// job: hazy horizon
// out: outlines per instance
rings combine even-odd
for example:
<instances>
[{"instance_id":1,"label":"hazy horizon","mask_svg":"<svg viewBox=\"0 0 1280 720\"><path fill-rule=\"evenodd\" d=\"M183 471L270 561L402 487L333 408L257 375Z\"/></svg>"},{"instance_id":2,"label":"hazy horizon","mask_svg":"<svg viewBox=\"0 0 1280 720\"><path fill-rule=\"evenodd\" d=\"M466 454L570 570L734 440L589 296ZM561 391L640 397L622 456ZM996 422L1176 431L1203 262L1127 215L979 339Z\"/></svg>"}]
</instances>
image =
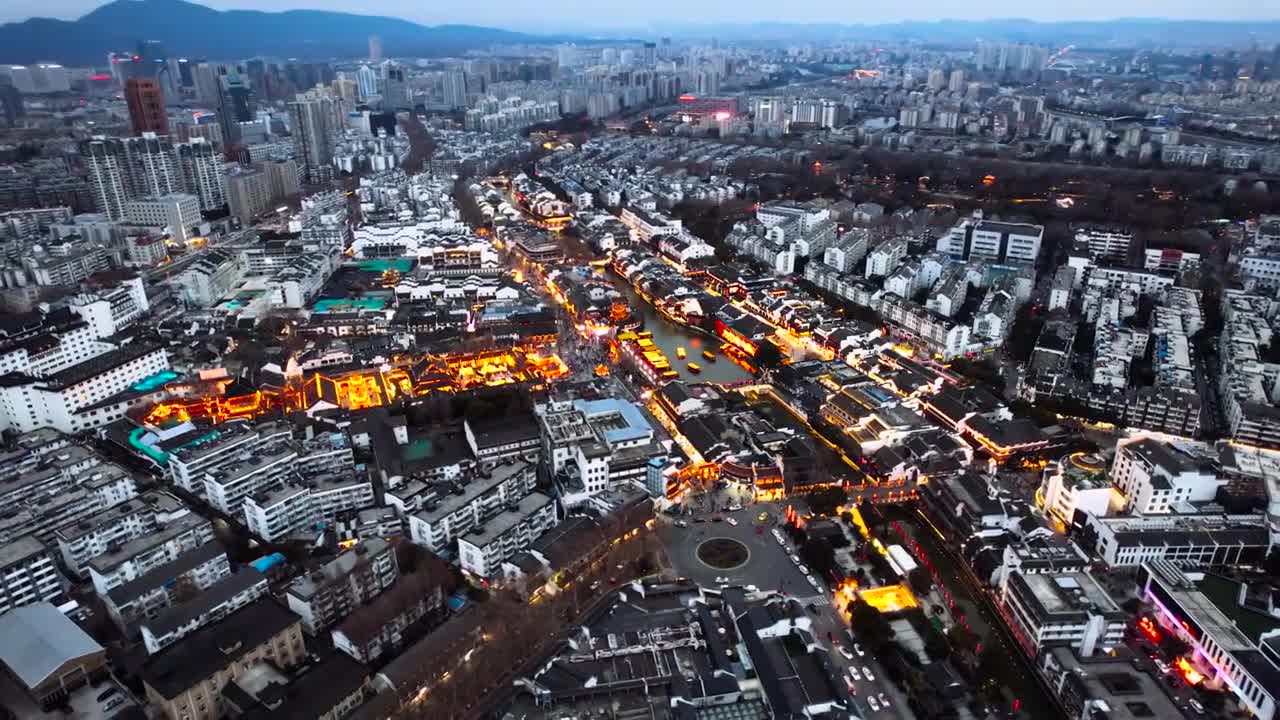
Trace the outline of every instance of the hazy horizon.
<instances>
[{"instance_id":1,"label":"hazy horizon","mask_svg":"<svg viewBox=\"0 0 1280 720\"><path fill-rule=\"evenodd\" d=\"M535 32L589 32L595 30L660 29L662 24L693 25L731 25L767 22L792 23L882 24L911 21L1023 19L1042 22L1097 21L1138 18L1159 20L1254 21L1277 19L1257 17L1257 5L1243 0L1227 0L1207 6L1190 0L1141 0L1120 5L1102 0L1084 0L1068 5L1042 8L1042 14L1032 14L1028 5L1010 0L988 1L963 13L955 5L934 0L910 0L889 5L861 6L853 14L843 5L832 0L803 0L787 4L785 16L779 16L776 5L744 3L733 0L712 0L692 6L672 0L661 0L643 5L612 6L606 17L567 17L571 14L593 9L573 0L546 0L535 5L507 0L497 0L482 13L468 6L425 7L410 0L387 0L374 8L353 5L343 0L206 0L199 3L220 10L243 9L273 11L300 9L324 10L394 17L428 25L465 24ZM10 0L0 5L0 22L5 23L40 17L73 20L106 3L99 0Z\"/></svg>"}]
</instances>

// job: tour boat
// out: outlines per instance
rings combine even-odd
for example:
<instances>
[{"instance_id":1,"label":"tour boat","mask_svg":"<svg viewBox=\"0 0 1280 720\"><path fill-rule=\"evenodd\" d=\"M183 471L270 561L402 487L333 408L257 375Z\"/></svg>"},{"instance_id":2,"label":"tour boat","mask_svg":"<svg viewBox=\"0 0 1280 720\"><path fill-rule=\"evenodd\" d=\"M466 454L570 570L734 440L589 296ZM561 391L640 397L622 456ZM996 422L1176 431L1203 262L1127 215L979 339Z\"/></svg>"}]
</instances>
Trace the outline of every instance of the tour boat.
<instances>
[{"instance_id":1,"label":"tour boat","mask_svg":"<svg viewBox=\"0 0 1280 720\"><path fill-rule=\"evenodd\" d=\"M681 347L677 347L676 354L678 359L684 359L686 356L686 352L685 348Z\"/></svg>"},{"instance_id":2,"label":"tour boat","mask_svg":"<svg viewBox=\"0 0 1280 720\"><path fill-rule=\"evenodd\" d=\"M695 363L690 362L687 367L688 367L689 371L695 374L700 372L702 368Z\"/></svg>"},{"instance_id":3,"label":"tour boat","mask_svg":"<svg viewBox=\"0 0 1280 720\"><path fill-rule=\"evenodd\" d=\"M716 355L712 351L708 350L704 350L702 354L705 359L711 362L715 362Z\"/></svg>"}]
</instances>

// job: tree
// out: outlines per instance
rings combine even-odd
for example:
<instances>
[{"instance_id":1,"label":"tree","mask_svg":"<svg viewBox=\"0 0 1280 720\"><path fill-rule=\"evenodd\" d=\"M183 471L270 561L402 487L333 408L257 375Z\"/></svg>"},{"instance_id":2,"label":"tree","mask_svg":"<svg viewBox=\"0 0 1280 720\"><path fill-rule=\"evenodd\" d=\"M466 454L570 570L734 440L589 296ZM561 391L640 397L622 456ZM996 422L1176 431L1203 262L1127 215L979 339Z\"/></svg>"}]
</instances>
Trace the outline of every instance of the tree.
<instances>
[{"instance_id":1,"label":"tree","mask_svg":"<svg viewBox=\"0 0 1280 720\"><path fill-rule=\"evenodd\" d=\"M862 600L858 600L851 603L848 608L851 619L851 626L855 634L859 638L873 650L878 652L882 647L889 643L893 636L893 631L879 610Z\"/></svg>"},{"instance_id":2,"label":"tree","mask_svg":"<svg viewBox=\"0 0 1280 720\"><path fill-rule=\"evenodd\" d=\"M779 367L784 357L780 349L770 341L762 341L758 347L753 357L756 364L761 370L765 370Z\"/></svg>"},{"instance_id":3,"label":"tree","mask_svg":"<svg viewBox=\"0 0 1280 720\"><path fill-rule=\"evenodd\" d=\"M972 654L976 652L980 639L970 628L962 625L954 625L948 630L947 635L952 646L957 650Z\"/></svg>"},{"instance_id":4,"label":"tree","mask_svg":"<svg viewBox=\"0 0 1280 720\"><path fill-rule=\"evenodd\" d=\"M935 629L931 629L926 635L924 639L924 647L926 654L932 661L936 662L944 660L951 655L951 646L945 635L941 632Z\"/></svg>"},{"instance_id":5,"label":"tree","mask_svg":"<svg viewBox=\"0 0 1280 720\"><path fill-rule=\"evenodd\" d=\"M918 595L923 595L929 592L932 587L932 578L928 570L923 567L916 567L909 572L908 577L908 581L913 591Z\"/></svg>"},{"instance_id":6,"label":"tree","mask_svg":"<svg viewBox=\"0 0 1280 720\"><path fill-rule=\"evenodd\" d=\"M836 508L844 504L847 499L847 494L841 487L827 487L810 494L805 498L810 509L816 516L830 516L835 514Z\"/></svg>"}]
</instances>

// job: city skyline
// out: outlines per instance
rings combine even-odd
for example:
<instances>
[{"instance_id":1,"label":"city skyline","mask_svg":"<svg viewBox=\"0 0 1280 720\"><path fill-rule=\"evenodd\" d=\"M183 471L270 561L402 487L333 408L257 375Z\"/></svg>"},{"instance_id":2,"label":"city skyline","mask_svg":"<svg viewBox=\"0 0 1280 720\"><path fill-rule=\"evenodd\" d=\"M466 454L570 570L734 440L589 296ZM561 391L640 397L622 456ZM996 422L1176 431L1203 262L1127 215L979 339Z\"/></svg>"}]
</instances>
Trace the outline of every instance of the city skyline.
<instances>
[{"instance_id":1,"label":"city skyline","mask_svg":"<svg viewBox=\"0 0 1280 720\"><path fill-rule=\"evenodd\" d=\"M816 0L789 5L785 19L766 6L745 6L723 0L692 7L666 0L629 11L615 8L608 18L574 18L572 26L582 33L634 31L671 32L694 32L719 26L732 29L747 25L784 25L829 24L836 26L891 25L906 23L967 21L972 22L1025 20L1040 23L1099 22L1123 20L1233 22L1280 19L1280 14L1258 18L1257 6L1242 0L1233 0L1208 6L1188 0L1173 3L1145 0L1117 5L1097 0L1047 8L1042 13L1029 12L1027 5L1009 0L989 1L960 13L952 6L925 0L881 6L864 6L851 13L832 2ZM426 9L403 0L381 4L379 13L356 13L400 19L426 25L463 24L520 31L565 33L565 15L581 9L573 0L561 0L531 8L518 3L493 8L482 14L464 5ZM0 7L0 24L39 18L75 20L104 5L96 0L57 0L53 3L36 0L15 0ZM309 10L352 12L352 5L338 0L215 0L197 3L217 10L256 10L270 12Z\"/></svg>"}]
</instances>

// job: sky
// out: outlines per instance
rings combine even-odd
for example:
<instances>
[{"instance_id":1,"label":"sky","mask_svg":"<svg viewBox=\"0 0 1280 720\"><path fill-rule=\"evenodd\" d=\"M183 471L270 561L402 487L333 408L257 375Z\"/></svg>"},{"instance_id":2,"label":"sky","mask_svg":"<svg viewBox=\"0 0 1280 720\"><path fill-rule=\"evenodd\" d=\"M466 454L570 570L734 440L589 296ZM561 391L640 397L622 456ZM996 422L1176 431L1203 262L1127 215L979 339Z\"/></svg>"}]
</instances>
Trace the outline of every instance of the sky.
<instances>
[{"instance_id":1,"label":"sky","mask_svg":"<svg viewBox=\"0 0 1280 720\"><path fill-rule=\"evenodd\" d=\"M359 4L346 0L206 0L202 3L220 9L282 10L303 8L395 16L425 24L460 23L533 31L588 31L598 29L660 29L662 21L696 24L742 23L763 21L806 22L884 23L908 20L1023 18L1038 20L1105 20L1120 17L1147 17L1218 20L1258 19L1263 6L1258 0L1218 0L1209 4L1199 0L1079 0L1057 3L1028 3L1023 0L983 0L961 4L950 0L898 0L894 2L850 2L846 0L744 0L653 0L603 5L583 0L489 0L484 3L426 2L422 0L383 0L375 4ZM101 4L105 0L0 0L0 22L18 21L34 16L75 19ZM1274 9L1266 15L1280 17Z\"/></svg>"}]
</instances>

